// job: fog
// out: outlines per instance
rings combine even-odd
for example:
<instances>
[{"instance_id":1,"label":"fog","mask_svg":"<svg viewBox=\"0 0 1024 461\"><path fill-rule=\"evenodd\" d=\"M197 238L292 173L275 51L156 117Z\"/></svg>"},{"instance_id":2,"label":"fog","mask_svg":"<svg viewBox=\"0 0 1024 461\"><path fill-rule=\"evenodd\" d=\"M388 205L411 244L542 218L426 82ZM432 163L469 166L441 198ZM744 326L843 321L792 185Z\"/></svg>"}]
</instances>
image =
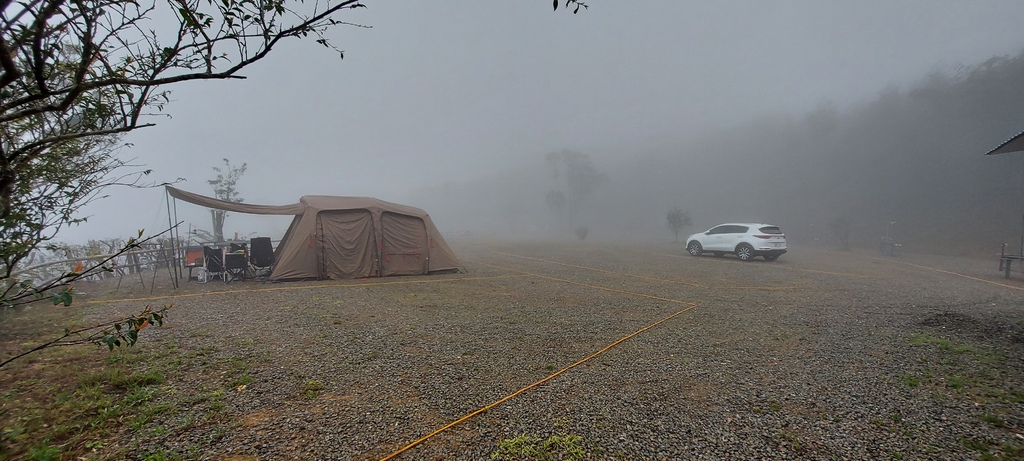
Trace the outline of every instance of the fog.
<instances>
[{"instance_id":1,"label":"fog","mask_svg":"<svg viewBox=\"0 0 1024 461\"><path fill-rule=\"evenodd\" d=\"M673 206L688 212L694 222L683 234L703 230L722 221L763 221L781 225L793 243L830 240L829 225L840 217L851 223L853 241L866 246L890 223L921 251L948 251L953 238L959 251L981 251L1018 235L1024 204L1024 154L987 157L980 155L1024 128L1021 51L1024 47L1023 4L1017 1L789 2L588 2L590 8L576 15L551 11L550 2L368 2L368 8L343 13L341 19L371 27L338 27L329 36L346 53L343 60L310 40L287 43L245 73L247 80L191 83L175 87L167 117L125 139L133 145L121 155L154 170L153 181L186 180L177 187L209 196L213 169L223 157L249 168L236 187L248 203L287 204L309 194L369 196L425 208L445 234L575 239L574 230L587 227L587 241L618 239L673 239L664 217ZM71 242L130 235L142 227L150 231L168 227L164 191L114 189L84 210L89 222L62 232L59 238ZM556 175L549 153L578 153L605 179L557 213L545 197L550 191L567 188L564 168ZM229 215L225 234L282 236L290 218ZM176 215L188 226L210 229L208 211L179 201Z\"/></svg>"}]
</instances>

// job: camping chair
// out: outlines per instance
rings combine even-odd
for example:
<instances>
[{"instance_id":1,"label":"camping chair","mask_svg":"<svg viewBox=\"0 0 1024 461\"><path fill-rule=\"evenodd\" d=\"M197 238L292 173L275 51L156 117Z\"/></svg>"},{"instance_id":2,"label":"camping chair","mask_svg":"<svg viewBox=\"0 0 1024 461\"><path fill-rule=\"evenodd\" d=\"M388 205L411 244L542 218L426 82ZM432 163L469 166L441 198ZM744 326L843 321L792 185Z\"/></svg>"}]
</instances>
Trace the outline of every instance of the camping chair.
<instances>
[{"instance_id":1,"label":"camping chair","mask_svg":"<svg viewBox=\"0 0 1024 461\"><path fill-rule=\"evenodd\" d=\"M242 281L245 279L245 273L248 268L248 263L246 253L227 253L224 257L225 268L227 275L230 275L230 279L226 280L227 283L237 280Z\"/></svg>"},{"instance_id":2,"label":"camping chair","mask_svg":"<svg viewBox=\"0 0 1024 461\"><path fill-rule=\"evenodd\" d=\"M225 281L225 273L223 252L221 249L205 246L203 248L205 270L200 272L199 281L205 283L214 277L218 276Z\"/></svg>"},{"instance_id":3,"label":"camping chair","mask_svg":"<svg viewBox=\"0 0 1024 461\"><path fill-rule=\"evenodd\" d=\"M188 269L188 280L193 279L193 270L204 267L204 257L203 248L198 246L188 246L185 250L185 263L184 267Z\"/></svg>"},{"instance_id":4,"label":"camping chair","mask_svg":"<svg viewBox=\"0 0 1024 461\"><path fill-rule=\"evenodd\" d=\"M271 267L274 262L274 256L272 243L270 237L257 237L251 239L249 246L250 250L249 257L249 262L257 276L265 276L269 275Z\"/></svg>"}]
</instances>

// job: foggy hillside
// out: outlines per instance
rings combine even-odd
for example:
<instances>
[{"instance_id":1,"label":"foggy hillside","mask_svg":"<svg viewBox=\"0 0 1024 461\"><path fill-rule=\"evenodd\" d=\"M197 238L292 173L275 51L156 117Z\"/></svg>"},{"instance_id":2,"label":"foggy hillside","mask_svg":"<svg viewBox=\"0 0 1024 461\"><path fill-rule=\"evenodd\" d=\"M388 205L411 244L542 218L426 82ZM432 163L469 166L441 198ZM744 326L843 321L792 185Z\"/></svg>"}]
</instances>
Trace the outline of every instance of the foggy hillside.
<instances>
[{"instance_id":1,"label":"foggy hillside","mask_svg":"<svg viewBox=\"0 0 1024 461\"><path fill-rule=\"evenodd\" d=\"M576 209L558 214L544 197L566 179L563 171L559 177L541 152L522 152L523 167L484 178L451 178L445 185L421 190L410 202L428 210L444 231L495 234L523 238L573 238L572 230L587 226L589 239L672 239L664 218L673 205L689 213L694 225L682 231L686 235L725 221L763 221L781 225L792 243L838 244L829 226L841 217L850 224L853 246L874 246L893 220L892 234L910 251L961 254L996 254L1002 242L1009 242L1016 252L1024 209L1024 154L983 156L986 151L1024 129L1024 52L1014 57L995 57L983 63L926 75L908 88L882 88L874 99L841 110L826 102L803 116L780 115L739 122L736 126L690 137L578 152L608 178L580 199ZM616 149L615 155L601 155L607 149Z\"/></svg>"}]
</instances>

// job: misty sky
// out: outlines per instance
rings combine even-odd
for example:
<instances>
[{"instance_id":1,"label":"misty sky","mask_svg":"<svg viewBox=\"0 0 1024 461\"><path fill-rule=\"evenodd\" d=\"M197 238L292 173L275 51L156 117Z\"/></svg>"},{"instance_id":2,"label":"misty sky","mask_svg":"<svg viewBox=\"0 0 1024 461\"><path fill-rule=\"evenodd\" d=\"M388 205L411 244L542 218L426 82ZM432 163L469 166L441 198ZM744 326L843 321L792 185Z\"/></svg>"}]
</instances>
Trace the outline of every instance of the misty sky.
<instances>
[{"instance_id":1,"label":"misty sky","mask_svg":"<svg viewBox=\"0 0 1024 461\"><path fill-rule=\"evenodd\" d=\"M153 180L188 179L178 187L210 196L211 168L224 157L250 166L237 187L248 203L289 204L308 194L371 196L416 205L412 192L420 186L462 181L541 159L544 153L567 148L583 152L618 150L630 156L627 146L653 139L683 139L706 128L734 126L757 116L780 113L799 115L828 100L840 109L871 98L888 86L907 87L933 70L950 71L958 64L975 65L995 55L1016 55L1024 46L1024 1L856 1L841 5L818 1L689 1L631 2L592 0L581 14L553 13L549 2L366 1L368 8L343 12L338 18L373 28L337 27L328 36L346 53L344 60L310 40L286 43L244 73L248 80L197 82L174 87L168 119L157 119L158 126L137 131L125 140L135 145L121 154L155 170ZM58 240L80 242L90 238L125 237L139 229L160 230L168 224L163 190L111 190L110 196L87 207L90 222L63 232ZM254 232L279 238L290 219L231 215L225 227L225 234ZM178 203L179 218L209 230L208 212L191 204ZM994 146L978 146L978 154Z\"/></svg>"}]
</instances>

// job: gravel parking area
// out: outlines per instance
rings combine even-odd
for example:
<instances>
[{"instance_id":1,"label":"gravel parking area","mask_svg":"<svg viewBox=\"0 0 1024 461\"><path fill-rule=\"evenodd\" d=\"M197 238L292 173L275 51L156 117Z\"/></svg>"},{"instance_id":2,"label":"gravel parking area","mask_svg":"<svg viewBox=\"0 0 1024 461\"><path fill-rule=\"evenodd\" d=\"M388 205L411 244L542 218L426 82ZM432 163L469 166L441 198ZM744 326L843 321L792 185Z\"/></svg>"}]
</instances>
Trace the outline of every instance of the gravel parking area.
<instances>
[{"instance_id":1,"label":"gravel parking area","mask_svg":"<svg viewBox=\"0 0 1024 461\"><path fill-rule=\"evenodd\" d=\"M394 459L488 460L503 442L520 437L574 436L586 459L1017 459L1024 457L1024 279L1004 280L995 261L908 255L885 257L872 253L796 248L775 262L741 262L731 257L689 257L682 244L522 243L450 240L469 272L462 274L326 282L199 284L153 290L173 298L100 302L124 296L149 297L149 290L124 286L115 294L90 286L89 315L98 319L138 310L141 303L174 304L165 327L146 332L138 353L173 364L154 401L175 407L146 428L123 432L111 452L130 448L136 454L170 453L183 458L241 460L382 459L439 428L549 376L628 335L680 311L684 312L505 402L418 444Z\"/></svg>"}]
</instances>

